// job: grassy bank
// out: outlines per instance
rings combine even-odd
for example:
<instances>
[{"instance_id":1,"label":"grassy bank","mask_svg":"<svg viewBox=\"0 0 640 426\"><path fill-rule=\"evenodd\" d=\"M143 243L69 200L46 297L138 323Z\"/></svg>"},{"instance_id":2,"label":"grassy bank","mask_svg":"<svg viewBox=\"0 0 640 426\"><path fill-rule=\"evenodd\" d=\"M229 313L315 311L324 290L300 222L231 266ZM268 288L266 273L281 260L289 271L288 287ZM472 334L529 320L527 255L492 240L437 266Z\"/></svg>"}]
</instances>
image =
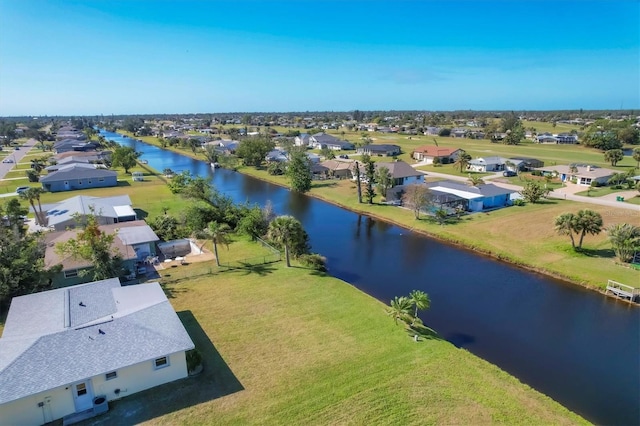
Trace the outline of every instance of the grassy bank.
<instances>
[{"instance_id":1,"label":"grassy bank","mask_svg":"<svg viewBox=\"0 0 640 426\"><path fill-rule=\"evenodd\" d=\"M343 282L299 268L285 268L279 263L252 270L232 271L176 283L163 283L171 302L188 328L204 358L205 370L200 376L160 387L113 403L109 413L95 420L94 424L107 424L126 415L128 423L148 422L152 424L422 424L488 424L492 423L529 424L579 424L585 421L496 367L436 337L416 343L385 314L381 303Z\"/></svg>"},{"instance_id":2,"label":"grassy bank","mask_svg":"<svg viewBox=\"0 0 640 426\"><path fill-rule=\"evenodd\" d=\"M554 218L565 212L576 212L587 207L602 214L605 225L624 222L640 225L640 215L635 211L562 200L548 200L543 203L498 210L493 212L469 215L457 224L442 226L423 220L416 220L411 212L397 207L376 204L372 205L358 203L354 183L350 181L315 181L309 194L357 212L378 217L415 231L489 255L496 258L581 285L596 289L605 289L607 280L611 279L630 285L640 287L637 271L617 262L604 233L585 237L584 252L578 253L572 249L568 237L557 236L553 227ZM240 167L240 172L283 186L289 187L288 179L283 176L271 176L264 170L258 170L252 167ZM535 147L545 150L567 148L587 151L581 146L543 146L531 144ZM198 159L203 158L189 151L175 148L171 150ZM454 139L471 143L484 143L463 139ZM510 148L499 144L489 144L497 147ZM155 139L155 145L160 145L156 138L148 138Z\"/></svg>"},{"instance_id":3,"label":"grassy bank","mask_svg":"<svg viewBox=\"0 0 640 426\"><path fill-rule=\"evenodd\" d=\"M358 204L354 182L348 181L315 181L310 194L351 210L383 219L412 230L426 234L442 240L457 244L508 262L585 286L598 289L605 289L608 278L640 288L637 271L617 262L604 233L596 236L585 236L584 251L579 253L572 249L568 238L556 234L553 225L555 217L566 212L575 212L586 207L603 215L604 225L625 222L640 225L640 215L635 211L562 200L546 200L542 203L496 210L488 213L467 214L459 223L442 226L426 220L416 220L412 212L398 207L376 204ZM241 172L285 186L289 185L287 179L281 176L271 176L265 171L244 167Z\"/></svg>"}]
</instances>

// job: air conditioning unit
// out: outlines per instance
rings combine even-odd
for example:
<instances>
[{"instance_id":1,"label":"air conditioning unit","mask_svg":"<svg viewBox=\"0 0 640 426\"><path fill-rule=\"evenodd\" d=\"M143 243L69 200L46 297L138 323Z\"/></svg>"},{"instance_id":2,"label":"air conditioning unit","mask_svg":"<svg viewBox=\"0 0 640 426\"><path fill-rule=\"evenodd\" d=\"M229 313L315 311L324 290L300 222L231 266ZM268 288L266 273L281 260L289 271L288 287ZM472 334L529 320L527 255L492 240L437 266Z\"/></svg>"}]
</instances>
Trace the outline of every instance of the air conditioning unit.
<instances>
[{"instance_id":1,"label":"air conditioning unit","mask_svg":"<svg viewBox=\"0 0 640 426\"><path fill-rule=\"evenodd\" d=\"M101 414L106 412L109 410L107 398L105 395L98 395L100 396L96 396L93 400L93 409L95 414Z\"/></svg>"}]
</instances>

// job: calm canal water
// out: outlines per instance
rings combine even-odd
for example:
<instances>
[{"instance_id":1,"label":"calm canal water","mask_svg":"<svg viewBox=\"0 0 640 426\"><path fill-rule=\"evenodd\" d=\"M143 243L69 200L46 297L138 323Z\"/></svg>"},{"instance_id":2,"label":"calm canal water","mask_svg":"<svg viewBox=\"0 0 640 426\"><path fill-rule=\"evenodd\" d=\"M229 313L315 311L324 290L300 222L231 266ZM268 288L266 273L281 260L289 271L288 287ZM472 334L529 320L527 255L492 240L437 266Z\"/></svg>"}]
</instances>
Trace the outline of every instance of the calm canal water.
<instances>
[{"instance_id":1,"label":"calm canal water","mask_svg":"<svg viewBox=\"0 0 640 426\"><path fill-rule=\"evenodd\" d=\"M301 221L309 234L314 251L327 256L330 273L386 303L396 295L405 295L414 289L426 290L432 301L431 309L421 315L422 319L449 341L496 365L591 421L599 424L640 425L640 310L593 292L517 268L428 238L397 227L232 171L218 169L214 171L205 163L109 132L100 132L108 139L134 147L154 169L188 170L197 176L210 176L216 188L236 201L263 204L270 200L278 214L292 214Z\"/></svg>"}]
</instances>

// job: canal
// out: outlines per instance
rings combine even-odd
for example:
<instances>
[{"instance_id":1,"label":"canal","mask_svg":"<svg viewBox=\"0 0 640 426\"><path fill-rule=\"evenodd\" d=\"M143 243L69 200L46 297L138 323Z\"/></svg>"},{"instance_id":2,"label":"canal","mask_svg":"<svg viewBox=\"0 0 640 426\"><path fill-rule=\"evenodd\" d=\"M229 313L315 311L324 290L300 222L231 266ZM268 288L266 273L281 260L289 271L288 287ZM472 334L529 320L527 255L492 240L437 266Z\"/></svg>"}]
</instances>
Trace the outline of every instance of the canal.
<instances>
[{"instance_id":1,"label":"canal","mask_svg":"<svg viewBox=\"0 0 640 426\"><path fill-rule=\"evenodd\" d=\"M415 288L430 294L433 306L420 317L444 338L505 370L527 384L595 423L627 425L640 423L640 310L605 296L463 250L384 222L354 213L330 204L236 172L220 169L213 171L208 164L113 133L100 131L106 138L134 147L153 168L161 171L168 167L177 172L187 170L197 176L209 176L217 189L237 202L248 202L263 205L270 200L278 214L291 214L302 222L309 235L313 250L327 257L330 273L386 303L395 296L405 295Z\"/></svg>"}]
</instances>

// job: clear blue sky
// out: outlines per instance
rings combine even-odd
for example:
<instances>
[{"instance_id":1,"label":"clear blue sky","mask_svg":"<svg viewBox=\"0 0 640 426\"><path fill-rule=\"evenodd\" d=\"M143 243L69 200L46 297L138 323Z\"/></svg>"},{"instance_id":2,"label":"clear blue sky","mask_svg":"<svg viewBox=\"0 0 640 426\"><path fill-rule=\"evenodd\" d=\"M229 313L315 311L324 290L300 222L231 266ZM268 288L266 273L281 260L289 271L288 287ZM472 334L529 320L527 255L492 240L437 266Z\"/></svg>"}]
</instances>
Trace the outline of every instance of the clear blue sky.
<instances>
[{"instance_id":1,"label":"clear blue sky","mask_svg":"<svg viewBox=\"0 0 640 426\"><path fill-rule=\"evenodd\" d=\"M397 109L440 110L467 109L640 109L640 0L516 0L510 1L350 0L228 1L0 0L0 115L90 115L99 114L349 110Z\"/></svg>"}]
</instances>

